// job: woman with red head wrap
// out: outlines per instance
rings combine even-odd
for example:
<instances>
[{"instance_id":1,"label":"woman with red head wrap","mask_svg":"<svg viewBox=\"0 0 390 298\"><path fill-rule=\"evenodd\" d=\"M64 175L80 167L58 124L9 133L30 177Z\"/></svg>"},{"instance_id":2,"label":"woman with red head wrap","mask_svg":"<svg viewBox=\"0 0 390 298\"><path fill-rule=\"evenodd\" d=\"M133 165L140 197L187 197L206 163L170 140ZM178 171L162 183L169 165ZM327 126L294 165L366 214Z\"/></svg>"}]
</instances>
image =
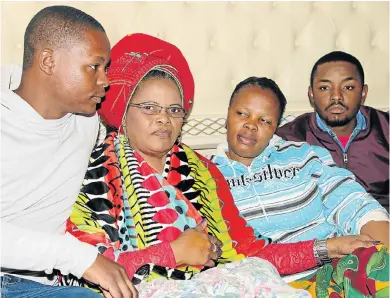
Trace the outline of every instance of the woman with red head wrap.
<instances>
[{"instance_id":1,"label":"woman with red head wrap","mask_svg":"<svg viewBox=\"0 0 390 298\"><path fill-rule=\"evenodd\" d=\"M200 271L215 266L222 267L210 273L202 282L214 289L216 280L226 286L235 284L234 289L237 293L251 289L253 295L260 293L266 275L285 292L303 297L307 294L289 287L281 280L274 267L260 258L268 260L283 274L290 274L306 270L317 265L313 248L314 240L291 244L269 244L269 239L254 235L253 231L239 215L226 181L215 165L180 141L182 125L192 106L194 95L194 81L188 65L180 50L165 41L143 34L133 34L125 37L113 47L109 72L110 86L99 113L103 121L116 131L108 133L103 143L96 147L92 154L88 170L78 199L73 208L66 230L81 240L98 247L100 253L122 264L135 284L140 284L140 294L144 283L162 277L171 286L166 279L187 280L194 277L190 292L199 291ZM232 279L227 271L236 273ZM225 270L222 275L218 270Z\"/></svg>"}]
</instances>

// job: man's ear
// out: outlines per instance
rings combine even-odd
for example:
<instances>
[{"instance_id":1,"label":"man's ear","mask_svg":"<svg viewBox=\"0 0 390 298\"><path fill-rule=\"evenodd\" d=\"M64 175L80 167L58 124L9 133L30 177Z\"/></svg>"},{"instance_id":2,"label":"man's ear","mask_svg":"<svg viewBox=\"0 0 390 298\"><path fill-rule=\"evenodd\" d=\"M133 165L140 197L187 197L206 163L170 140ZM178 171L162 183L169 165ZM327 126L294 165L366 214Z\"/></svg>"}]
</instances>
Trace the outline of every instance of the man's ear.
<instances>
[{"instance_id":1,"label":"man's ear","mask_svg":"<svg viewBox=\"0 0 390 298\"><path fill-rule=\"evenodd\" d=\"M368 86L369 85L365 84L362 89L361 100L360 104L363 105L364 105L368 92Z\"/></svg>"},{"instance_id":2,"label":"man's ear","mask_svg":"<svg viewBox=\"0 0 390 298\"><path fill-rule=\"evenodd\" d=\"M55 65L53 54L53 51L50 49L44 48L46 49L41 50L41 51L38 58L39 60L39 66L42 71L48 75L52 75Z\"/></svg>"},{"instance_id":3,"label":"man's ear","mask_svg":"<svg viewBox=\"0 0 390 298\"><path fill-rule=\"evenodd\" d=\"M314 96L313 91L311 86L309 86L308 89L308 96L311 107L315 108L314 107Z\"/></svg>"}]
</instances>

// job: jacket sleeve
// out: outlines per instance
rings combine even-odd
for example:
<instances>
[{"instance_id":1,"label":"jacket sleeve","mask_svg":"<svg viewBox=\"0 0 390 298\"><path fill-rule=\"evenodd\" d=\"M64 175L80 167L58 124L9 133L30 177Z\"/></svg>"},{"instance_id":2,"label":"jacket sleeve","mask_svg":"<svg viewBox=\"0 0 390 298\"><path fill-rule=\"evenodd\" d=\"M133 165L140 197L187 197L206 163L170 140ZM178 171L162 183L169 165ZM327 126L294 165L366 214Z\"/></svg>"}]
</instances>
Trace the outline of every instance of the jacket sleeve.
<instances>
[{"instance_id":1,"label":"jacket sleeve","mask_svg":"<svg viewBox=\"0 0 390 298\"><path fill-rule=\"evenodd\" d=\"M294 243L272 244L267 245L264 249L257 254L257 256L268 261L274 265L280 274L293 274L305 271L316 266L316 261L314 255L314 250L313 248L315 239L314 240L299 242Z\"/></svg>"},{"instance_id":2,"label":"jacket sleeve","mask_svg":"<svg viewBox=\"0 0 390 298\"><path fill-rule=\"evenodd\" d=\"M324 212L327 222L334 225L339 233L343 235L359 234L359 220L372 211L377 210L384 213L388 217L386 210L369 194L365 190L359 183L355 181L355 176L349 171L345 169L337 167L332 158L330 153L326 149L316 146L312 146L313 150L319 161L312 169L312 177L319 177L318 186L321 193Z\"/></svg>"},{"instance_id":3,"label":"jacket sleeve","mask_svg":"<svg viewBox=\"0 0 390 298\"><path fill-rule=\"evenodd\" d=\"M146 264L152 263L160 266L173 268L176 266L176 262L170 243L166 242L164 242L148 247L144 249L130 252L122 252L117 259L114 257L114 251L112 247L106 250L103 255L113 260L120 264L125 268L130 279L134 276L135 272L142 266Z\"/></svg>"}]
</instances>

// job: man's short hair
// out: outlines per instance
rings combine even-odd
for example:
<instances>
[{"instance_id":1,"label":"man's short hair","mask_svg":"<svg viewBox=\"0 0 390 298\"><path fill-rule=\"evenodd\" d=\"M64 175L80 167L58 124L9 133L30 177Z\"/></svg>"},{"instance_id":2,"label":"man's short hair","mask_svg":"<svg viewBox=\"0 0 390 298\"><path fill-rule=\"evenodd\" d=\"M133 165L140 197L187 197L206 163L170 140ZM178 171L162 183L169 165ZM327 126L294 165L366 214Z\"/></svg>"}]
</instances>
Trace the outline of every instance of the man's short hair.
<instances>
[{"instance_id":1,"label":"man's short hair","mask_svg":"<svg viewBox=\"0 0 390 298\"><path fill-rule=\"evenodd\" d=\"M271 79L264 77L254 77L254 76L246 79L239 83L235 88L231 96L229 103L229 107L231 106L235 96L242 88L249 87L258 87L264 90L265 89L272 91L277 98L279 103L280 112L279 114L278 125L280 124L282 117L284 113L287 102L286 98L281 90L277 84Z\"/></svg>"},{"instance_id":2,"label":"man's short hair","mask_svg":"<svg viewBox=\"0 0 390 298\"><path fill-rule=\"evenodd\" d=\"M347 62L353 64L356 68L360 77L362 85L364 85L364 71L362 66L359 60L355 57L345 52L341 51L334 51L325 55L318 60L314 65L311 72L310 81L310 86L313 87L313 84L315 76L317 72L318 66L319 66L325 63L332 62Z\"/></svg>"},{"instance_id":3,"label":"man's short hair","mask_svg":"<svg viewBox=\"0 0 390 298\"><path fill-rule=\"evenodd\" d=\"M65 49L70 47L76 40L82 40L86 29L94 29L105 33L103 26L95 19L91 16L78 9L71 7L58 5L44 8L37 13L30 21L26 29L24 37L24 46L23 69L27 69L31 67L37 50L44 47L55 48L64 47Z\"/></svg>"}]
</instances>

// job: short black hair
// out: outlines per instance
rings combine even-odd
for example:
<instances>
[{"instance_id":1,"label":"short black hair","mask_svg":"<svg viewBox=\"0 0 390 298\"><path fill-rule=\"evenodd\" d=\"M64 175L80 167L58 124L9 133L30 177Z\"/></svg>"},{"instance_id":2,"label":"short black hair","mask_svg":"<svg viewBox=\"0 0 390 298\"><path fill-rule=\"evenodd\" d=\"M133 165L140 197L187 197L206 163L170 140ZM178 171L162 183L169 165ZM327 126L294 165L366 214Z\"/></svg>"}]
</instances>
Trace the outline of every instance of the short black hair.
<instances>
[{"instance_id":1,"label":"short black hair","mask_svg":"<svg viewBox=\"0 0 390 298\"><path fill-rule=\"evenodd\" d=\"M37 48L47 47L54 48L71 46L75 40L81 40L84 36L85 30L92 29L106 33L103 27L96 19L80 10L72 7L58 5L47 7L39 11L30 21L26 29L24 37L24 45L23 68L24 70L30 68L32 65Z\"/></svg>"},{"instance_id":2,"label":"short black hair","mask_svg":"<svg viewBox=\"0 0 390 298\"><path fill-rule=\"evenodd\" d=\"M342 51L333 51L321 57L314 65L311 72L310 81L310 86L313 87L313 84L315 76L317 72L318 66L319 66L325 63L334 62L347 62L353 64L356 68L360 77L362 85L364 85L365 78L364 77L364 71L362 65L358 59L350 54L347 53Z\"/></svg>"},{"instance_id":3,"label":"short black hair","mask_svg":"<svg viewBox=\"0 0 390 298\"><path fill-rule=\"evenodd\" d=\"M283 93L280 89L278 85L271 79L264 77L256 77L252 76L244 80L238 84L237 85L234 90L231 96L229 103L229 107L231 106L235 96L242 88L247 87L258 87L262 89L267 89L273 92L276 96L279 102L280 113L279 114L278 125L280 124L282 117L284 113L287 102L286 98Z\"/></svg>"}]
</instances>

